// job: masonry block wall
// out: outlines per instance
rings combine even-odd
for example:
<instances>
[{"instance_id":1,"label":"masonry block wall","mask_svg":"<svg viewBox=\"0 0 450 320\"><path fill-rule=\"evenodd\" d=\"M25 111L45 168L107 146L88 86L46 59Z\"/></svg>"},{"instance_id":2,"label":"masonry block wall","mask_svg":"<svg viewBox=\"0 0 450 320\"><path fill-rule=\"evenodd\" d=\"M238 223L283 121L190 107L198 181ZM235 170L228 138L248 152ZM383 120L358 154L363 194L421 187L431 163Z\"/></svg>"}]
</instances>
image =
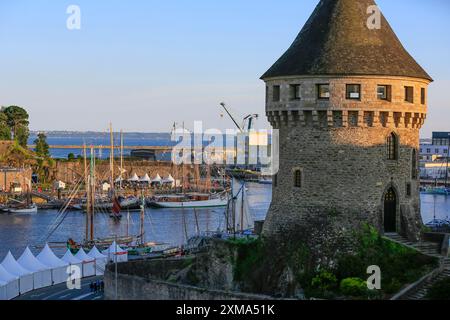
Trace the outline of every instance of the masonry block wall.
<instances>
[{"instance_id":1,"label":"masonry block wall","mask_svg":"<svg viewBox=\"0 0 450 320\"><path fill-rule=\"evenodd\" d=\"M418 240L421 226L418 168L419 131L425 120L427 111L426 98L421 96L427 91L428 80L405 77L354 76L350 77L308 76L267 79L267 116L273 128L280 131L280 169L274 180L273 199L264 227L265 236L279 232L284 227L301 222L308 224L307 218L313 211L334 212L348 216L349 221L357 217L384 232L384 204L387 191L392 187L396 194L396 231L407 236L412 240ZM387 140L392 134L396 135L398 144L395 159L388 159ZM347 99L347 84L360 84L360 99ZM318 84L329 84L330 94L329 99L318 99ZM379 85L390 86L389 100L380 100L376 92ZM405 87L412 87L414 94L413 102L405 102ZM292 94L292 87L300 85L300 99L295 99ZM301 186L295 184L295 173L299 169L301 173Z\"/></svg>"}]
</instances>

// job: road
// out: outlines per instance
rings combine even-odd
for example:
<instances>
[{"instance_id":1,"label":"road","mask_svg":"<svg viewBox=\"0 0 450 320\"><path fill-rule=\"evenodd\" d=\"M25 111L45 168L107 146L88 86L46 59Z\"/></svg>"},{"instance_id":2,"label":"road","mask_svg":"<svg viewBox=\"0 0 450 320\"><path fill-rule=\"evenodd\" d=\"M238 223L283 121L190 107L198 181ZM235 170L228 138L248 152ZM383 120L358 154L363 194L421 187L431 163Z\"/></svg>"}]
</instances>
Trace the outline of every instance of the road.
<instances>
[{"instance_id":1,"label":"road","mask_svg":"<svg viewBox=\"0 0 450 320\"><path fill-rule=\"evenodd\" d=\"M103 293L95 293L91 292L89 286L92 281L102 280L103 276L98 276L94 277L86 278L81 280L81 289L77 290L76 288L72 290L68 289L66 283L64 283L36 290L33 291L20 296L13 300L103 300Z\"/></svg>"}]
</instances>

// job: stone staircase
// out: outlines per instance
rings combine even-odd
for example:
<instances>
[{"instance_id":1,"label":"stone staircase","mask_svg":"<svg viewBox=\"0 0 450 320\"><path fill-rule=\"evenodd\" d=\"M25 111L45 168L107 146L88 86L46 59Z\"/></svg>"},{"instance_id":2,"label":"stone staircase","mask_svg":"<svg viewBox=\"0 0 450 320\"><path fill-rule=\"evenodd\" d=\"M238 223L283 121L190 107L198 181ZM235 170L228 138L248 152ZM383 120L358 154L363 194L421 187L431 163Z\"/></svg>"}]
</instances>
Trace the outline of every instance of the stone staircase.
<instances>
[{"instance_id":1,"label":"stone staircase","mask_svg":"<svg viewBox=\"0 0 450 320\"><path fill-rule=\"evenodd\" d=\"M414 289L404 295L401 299L404 300L424 300L429 290L433 284L445 278L450 277L450 257L443 257L440 253L440 245L434 242L422 241L415 243L409 241L401 236L397 234L386 234L386 238L387 237L394 241L415 249L424 254L430 256L435 257L441 259L442 269L439 273L420 284Z\"/></svg>"}]
</instances>

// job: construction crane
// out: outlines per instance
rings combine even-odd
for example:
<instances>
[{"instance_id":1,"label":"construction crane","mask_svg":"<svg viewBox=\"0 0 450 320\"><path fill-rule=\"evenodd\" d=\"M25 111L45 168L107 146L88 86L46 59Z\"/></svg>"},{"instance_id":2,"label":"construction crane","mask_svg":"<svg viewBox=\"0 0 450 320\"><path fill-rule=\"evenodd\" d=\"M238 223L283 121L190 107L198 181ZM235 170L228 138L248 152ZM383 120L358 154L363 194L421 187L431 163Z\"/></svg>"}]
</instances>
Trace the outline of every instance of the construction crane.
<instances>
[{"instance_id":1,"label":"construction crane","mask_svg":"<svg viewBox=\"0 0 450 320\"><path fill-rule=\"evenodd\" d=\"M239 125L235 118L233 116L227 108L225 103L221 102L220 104L231 119L236 126L240 131L241 133L248 132L251 130L254 122L254 120L258 119L259 115L257 114L250 114L244 117L243 120L242 125ZM247 127L246 125L247 121L248 123Z\"/></svg>"}]
</instances>

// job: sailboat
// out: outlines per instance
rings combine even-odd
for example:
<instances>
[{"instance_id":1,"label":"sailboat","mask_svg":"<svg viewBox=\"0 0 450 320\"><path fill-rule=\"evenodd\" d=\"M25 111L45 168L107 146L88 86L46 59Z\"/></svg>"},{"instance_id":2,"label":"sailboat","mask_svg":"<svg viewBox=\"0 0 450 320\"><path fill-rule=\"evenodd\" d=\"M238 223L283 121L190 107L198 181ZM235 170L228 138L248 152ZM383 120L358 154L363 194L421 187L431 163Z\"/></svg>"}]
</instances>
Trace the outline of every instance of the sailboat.
<instances>
[{"instance_id":1,"label":"sailboat","mask_svg":"<svg viewBox=\"0 0 450 320\"><path fill-rule=\"evenodd\" d=\"M31 199L31 195L29 191L29 186L27 186L26 203L22 202L15 199L10 199L16 204L7 207L3 209L5 211L11 214L22 215L33 214L37 214L38 210L37 205L32 202Z\"/></svg>"},{"instance_id":2,"label":"sailboat","mask_svg":"<svg viewBox=\"0 0 450 320\"><path fill-rule=\"evenodd\" d=\"M215 195L195 193L188 193L181 195L169 195L155 196L152 200L148 202L148 205L155 208L209 208L226 207L228 202L227 195L223 193Z\"/></svg>"}]
</instances>

